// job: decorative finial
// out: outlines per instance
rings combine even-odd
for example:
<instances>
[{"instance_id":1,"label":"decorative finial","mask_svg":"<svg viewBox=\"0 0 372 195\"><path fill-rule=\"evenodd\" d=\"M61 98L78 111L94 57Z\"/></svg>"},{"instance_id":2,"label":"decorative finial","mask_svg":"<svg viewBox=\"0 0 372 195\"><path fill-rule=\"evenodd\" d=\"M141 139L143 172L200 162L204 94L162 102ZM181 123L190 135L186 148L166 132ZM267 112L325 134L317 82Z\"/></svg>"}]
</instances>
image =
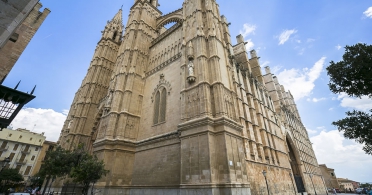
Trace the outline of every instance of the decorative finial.
<instances>
[{"instance_id":1,"label":"decorative finial","mask_svg":"<svg viewBox=\"0 0 372 195\"><path fill-rule=\"evenodd\" d=\"M21 79L17 84L14 89L17 89L21 81Z\"/></svg>"},{"instance_id":2,"label":"decorative finial","mask_svg":"<svg viewBox=\"0 0 372 195\"><path fill-rule=\"evenodd\" d=\"M34 92L36 88L36 85L35 85L30 94L32 95Z\"/></svg>"},{"instance_id":3,"label":"decorative finial","mask_svg":"<svg viewBox=\"0 0 372 195\"><path fill-rule=\"evenodd\" d=\"M123 7L123 4L120 9L121 11Z\"/></svg>"}]
</instances>

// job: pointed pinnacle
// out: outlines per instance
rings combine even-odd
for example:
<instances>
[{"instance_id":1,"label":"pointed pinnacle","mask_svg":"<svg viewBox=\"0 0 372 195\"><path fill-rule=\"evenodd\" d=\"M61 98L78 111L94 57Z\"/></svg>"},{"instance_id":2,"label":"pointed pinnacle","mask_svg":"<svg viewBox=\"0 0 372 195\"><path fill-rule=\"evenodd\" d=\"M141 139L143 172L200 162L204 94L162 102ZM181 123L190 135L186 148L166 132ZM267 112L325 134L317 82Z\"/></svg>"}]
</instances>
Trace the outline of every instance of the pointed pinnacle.
<instances>
[{"instance_id":1,"label":"pointed pinnacle","mask_svg":"<svg viewBox=\"0 0 372 195\"><path fill-rule=\"evenodd\" d=\"M32 95L34 92L36 88L36 85L35 85L30 94Z\"/></svg>"},{"instance_id":2,"label":"pointed pinnacle","mask_svg":"<svg viewBox=\"0 0 372 195\"><path fill-rule=\"evenodd\" d=\"M21 81L21 79L17 84L14 89L17 89Z\"/></svg>"}]
</instances>

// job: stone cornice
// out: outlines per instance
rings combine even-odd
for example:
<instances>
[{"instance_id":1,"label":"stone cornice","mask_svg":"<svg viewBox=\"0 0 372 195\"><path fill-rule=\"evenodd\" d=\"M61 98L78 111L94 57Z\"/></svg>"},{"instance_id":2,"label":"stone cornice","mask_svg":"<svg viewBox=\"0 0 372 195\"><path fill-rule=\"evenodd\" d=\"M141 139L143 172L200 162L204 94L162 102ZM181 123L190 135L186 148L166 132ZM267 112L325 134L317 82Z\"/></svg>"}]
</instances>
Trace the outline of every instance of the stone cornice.
<instances>
[{"instance_id":1,"label":"stone cornice","mask_svg":"<svg viewBox=\"0 0 372 195\"><path fill-rule=\"evenodd\" d=\"M177 131L176 131L168 133L159 135L142 140L141 140L137 142L136 143L137 146L147 145L149 144L156 143L162 141L173 139L178 139L179 137L179 132Z\"/></svg>"},{"instance_id":2,"label":"stone cornice","mask_svg":"<svg viewBox=\"0 0 372 195\"><path fill-rule=\"evenodd\" d=\"M207 117L202 117L204 118L199 118L195 119L182 123L178 125L178 129L179 131L183 131L198 127L207 125L214 126L224 125L232 128L238 131L242 131L244 127L231 119L224 117L215 118Z\"/></svg>"}]
</instances>

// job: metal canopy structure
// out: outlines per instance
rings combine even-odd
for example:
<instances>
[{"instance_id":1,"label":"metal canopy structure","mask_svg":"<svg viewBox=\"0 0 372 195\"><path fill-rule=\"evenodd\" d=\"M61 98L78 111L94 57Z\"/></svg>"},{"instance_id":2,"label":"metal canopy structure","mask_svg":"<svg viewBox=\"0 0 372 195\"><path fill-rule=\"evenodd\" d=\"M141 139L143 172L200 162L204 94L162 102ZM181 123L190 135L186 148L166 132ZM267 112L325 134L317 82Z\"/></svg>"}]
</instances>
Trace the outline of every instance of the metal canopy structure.
<instances>
[{"instance_id":1,"label":"metal canopy structure","mask_svg":"<svg viewBox=\"0 0 372 195\"><path fill-rule=\"evenodd\" d=\"M22 108L22 107L33 99L36 98L34 97L36 96L32 95L34 91L36 86L34 88L31 92L30 94L22 92L17 90L19 83L18 83L16 87L14 89L1 85L0 86L0 131L10 125L10 124L15 117Z\"/></svg>"}]
</instances>

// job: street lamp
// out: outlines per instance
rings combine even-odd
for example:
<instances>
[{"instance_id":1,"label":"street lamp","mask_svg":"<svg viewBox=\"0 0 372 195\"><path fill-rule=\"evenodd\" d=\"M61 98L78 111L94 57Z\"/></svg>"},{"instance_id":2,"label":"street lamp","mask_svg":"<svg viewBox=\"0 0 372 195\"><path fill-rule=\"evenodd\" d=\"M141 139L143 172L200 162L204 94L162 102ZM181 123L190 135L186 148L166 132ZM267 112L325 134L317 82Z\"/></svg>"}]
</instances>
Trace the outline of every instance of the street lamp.
<instances>
[{"instance_id":1,"label":"street lamp","mask_svg":"<svg viewBox=\"0 0 372 195\"><path fill-rule=\"evenodd\" d=\"M267 181L266 174L267 173L264 169L262 172L262 173L264 176L266 182L267 192L268 190L268 195L270 195L269 189Z\"/></svg>"},{"instance_id":2,"label":"street lamp","mask_svg":"<svg viewBox=\"0 0 372 195\"><path fill-rule=\"evenodd\" d=\"M9 159L11 158L7 157L2 161L2 166L0 172L3 171L3 170L11 160Z\"/></svg>"},{"instance_id":3,"label":"street lamp","mask_svg":"<svg viewBox=\"0 0 372 195\"><path fill-rule=\"evenodd\" d=\"M289 176L290 176L293 187L294 193L296 195L297 194L296 191L293 181L292 177L292 173L290 172L289 171Z\"/></svg>"},{"instance_id":4,"label":"street lamp","mask_svg":"<svg viewBox=\"0 0 372 195\"><path fill-rule=\"evenodd\" d=\"M313 175L310 173L309 175L311 179L312 184L314 189L315 195L317 195L317 193L312 179Z\"/></svg>"}]
</instances>

